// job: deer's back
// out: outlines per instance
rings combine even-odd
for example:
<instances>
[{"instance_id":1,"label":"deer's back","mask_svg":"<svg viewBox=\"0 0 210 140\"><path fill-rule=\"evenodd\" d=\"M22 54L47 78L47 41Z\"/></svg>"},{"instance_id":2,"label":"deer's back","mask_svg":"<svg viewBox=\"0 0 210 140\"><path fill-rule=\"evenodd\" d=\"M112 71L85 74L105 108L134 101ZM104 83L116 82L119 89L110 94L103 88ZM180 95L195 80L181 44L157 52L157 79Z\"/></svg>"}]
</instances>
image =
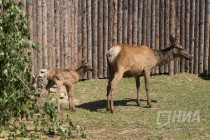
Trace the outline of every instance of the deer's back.
<instances>
[{"instance_id":1,"label":"deer's back","mask_svg":"<svg viewBox=\"0 0 210 140\"><path fill-rule=\"evenodd\" d=\"M57 69L59 70L51 70L49 71L47 76L49 80L57 80L67 83L74 83L80 80L78 79L80 78L76 72L77 71L71 70Z\"/></svg>"}]
</instances>

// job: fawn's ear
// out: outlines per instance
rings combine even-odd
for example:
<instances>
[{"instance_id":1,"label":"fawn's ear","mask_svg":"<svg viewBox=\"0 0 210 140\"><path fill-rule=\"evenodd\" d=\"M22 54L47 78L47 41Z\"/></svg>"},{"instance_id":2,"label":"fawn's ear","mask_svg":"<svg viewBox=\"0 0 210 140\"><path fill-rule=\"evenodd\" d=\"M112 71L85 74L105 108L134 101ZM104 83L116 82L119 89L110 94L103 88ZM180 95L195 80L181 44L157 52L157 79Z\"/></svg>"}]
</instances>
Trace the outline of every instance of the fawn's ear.
<instances>
[{"instance_id":1,"label":"fawn's ear","mask_svg":"<svg viewBox=\"0 0 210 140\"><path fill-rule=\"evenodd\" d=\"M170 36L169 36L171 44L174 44L176 41L176 37L174 37L171 33Z\"/></svg>"},{"instance_id":2,"label":"fawn's ear","mask_svg":"<svg viewBox=\"0 0 210 140\"><path fill-rule=\"evenodd\" d=\"M81 62L83 64L87 61L84 59L82 59Z\"/></svg>"}]
</instances>

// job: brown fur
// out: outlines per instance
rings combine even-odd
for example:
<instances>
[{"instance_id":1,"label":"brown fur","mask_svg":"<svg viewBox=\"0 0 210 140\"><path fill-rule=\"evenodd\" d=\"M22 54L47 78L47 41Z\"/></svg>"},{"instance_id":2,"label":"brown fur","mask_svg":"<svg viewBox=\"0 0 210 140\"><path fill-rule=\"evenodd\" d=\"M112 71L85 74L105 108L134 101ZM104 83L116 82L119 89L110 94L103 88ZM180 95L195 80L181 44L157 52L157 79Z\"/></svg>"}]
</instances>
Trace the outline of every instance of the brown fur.
<instances>
[{"instance_id":1,"label":"brown fur","mask_svg":"<svg viewBox=\"0 0 210 140\"><path fill-rule=\"evenodd\" d=\"M108 63L109 67L109 79L107 89L107 111L111 110L112 114L114 112L114 108L113 97L115 87L118 81L123 77L124 73L126 73L135 77L136 82L137 94L137 105L140 105L139 91L140 83L140 74L144 74L147 99L147 103L149 107L153 107L152 106L149 94L149 83L150 73L153 68L157 65L161 64L166 63L176 57L184 57L190 60L191 56L191 55L187 53L176 39L172 36L170 36L171 47L170 45L170 47L163 50L154 50L145 45L141 46L136 46L122 45L122 44L114 46L108 51L107 56ZM110 104L110 100L111 98L111 102Z\"/></svg>"},{"instance_id":2,"label":"brown fur","mask_svg":"<svg viewBox=\"0 0 210 140\"><path fill-rule=\"evenodd\" d=\"M63 85L65 85L67 92L69 103L69 109L73 111L75 110L74 102L73 85L74 83L78 82L81 77L88 71L92 71L94 70L92 66L90 64L86 63L83 62L82 66L80 67L76 70L62 70L58 69L56 70L52 70L48 71L47 78L50 81L46 88L50 88L51 87L55 84L57 85L57 93L60 93L62 84ZM57 101L57 105L58 111L60 114L60 102L58 97Z\"/></svg>"}]
</instances>

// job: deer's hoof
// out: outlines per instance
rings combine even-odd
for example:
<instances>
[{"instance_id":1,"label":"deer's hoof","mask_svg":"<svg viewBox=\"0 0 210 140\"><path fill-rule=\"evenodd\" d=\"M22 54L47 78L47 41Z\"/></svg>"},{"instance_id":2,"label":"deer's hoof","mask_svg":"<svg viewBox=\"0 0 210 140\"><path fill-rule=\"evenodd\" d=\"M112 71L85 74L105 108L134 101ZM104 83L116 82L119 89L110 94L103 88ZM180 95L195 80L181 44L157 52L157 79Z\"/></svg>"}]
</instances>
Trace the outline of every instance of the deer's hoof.
<instances>
[{"instance_id":1,"label":"deer's hoof","mask_svg":"<svg viewBox=\"0 0 210 140\"><path fill-rule=\"evenodd\" d=\"M136 102L137 104L137 106L141 106L140 102Z\"/></svg>"},{"instance_id":2,"label":"deer's hoof","mask_svg":"<svg viewBox=\"0 0 210 140\"><path fill-rule=\"evenodd\" d=\"M114 110L111 110L112 115L114 112Z\"/></svg>"},{"instance_id":3,"label":"deer's hoof","mask_svg":"<svg viewBox=\"0 0 210 140\"><path fill-rule=\"evenodd\" d=\"M110 111L110 107L109 109L107 106L106 111Z\"/></svg>"},{"instance_id":4,"label":"deer's hoof","mask_svg":"<svg viewBox=\"0 0 210 140\"><path fill-rule=\"evenodd\" d=\"M153 108L153 105L149 104L148 107L149 108Z\"/></svg>"},{"instance_id":5,"label":"deer's hoof","mask_svg":"<svg viewBox=\"0 0 210 140\"><path fill-rule=\"evenodd\" d=\"M70 109L71 112L76 112L76 110L74 109Z\"/></svg>"}]
</instances>

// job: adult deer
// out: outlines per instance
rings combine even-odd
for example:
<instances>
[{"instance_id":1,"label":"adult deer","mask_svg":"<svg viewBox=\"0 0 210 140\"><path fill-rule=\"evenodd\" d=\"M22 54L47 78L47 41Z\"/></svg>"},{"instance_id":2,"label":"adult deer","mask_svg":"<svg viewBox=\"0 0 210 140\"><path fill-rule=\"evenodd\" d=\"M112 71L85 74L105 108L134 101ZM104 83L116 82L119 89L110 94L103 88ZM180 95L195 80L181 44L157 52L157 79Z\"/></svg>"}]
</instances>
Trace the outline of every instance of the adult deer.
<instances>
[{"instance_id":1,"label":"adult deer","mask_svg":"<svg viewBox=\"0 0 210 140\"><path fill-rule=\"evenodd\" d=\"M137 92L137 99L136 101L138 106L140 106L139 88L140 86L140 74L144 73L145 86L147 98L147 104L149 107L153 107L152 106L149 94L149 80L151 71L155 66L163 64L168 62L176 57L183 57L187 59L189 59L192 57L183 47L176 38L171 35L170 36L170 41L171 45L167 48L162 50L154 50L145 45L141 46L118 45L112 47L107 53L107 57L109 72L109 79L107 89L107 111L111 111L112 114L114 111L114 107L113 98L115 87L118 81L123 77L124 73L128 74L135 77ZM111 103L110 101L111 98Z\"/></svg>"}]
</instances>

